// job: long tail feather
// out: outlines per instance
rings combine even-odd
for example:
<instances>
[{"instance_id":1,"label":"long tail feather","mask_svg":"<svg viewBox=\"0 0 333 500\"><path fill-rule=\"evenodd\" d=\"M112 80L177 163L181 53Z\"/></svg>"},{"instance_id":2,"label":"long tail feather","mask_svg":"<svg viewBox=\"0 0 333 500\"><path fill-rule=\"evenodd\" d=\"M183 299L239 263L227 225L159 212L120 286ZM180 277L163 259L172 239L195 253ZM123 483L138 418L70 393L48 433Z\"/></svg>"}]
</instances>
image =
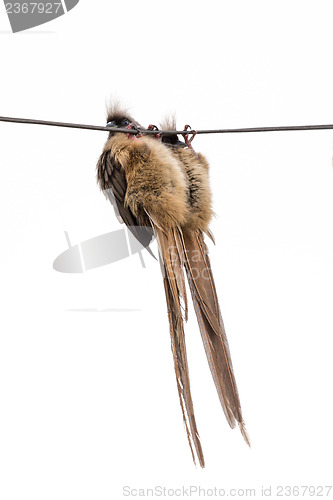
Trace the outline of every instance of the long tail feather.
<instances>
[{"instance_id":1,"label":"long tail feather","mask_svg":"<svg viewBox=\"0 0 333 500\"><path fill-rule=\"evenodd\" d=\"M152 222L157 239L160 253L161 268L163 276L166 297L170 329L171 341L179 398L188 439L194 463L196 462L194 450L201 466L205 467L204 457L196 424L190 388L189 374L186 351L182 312L180 298L181 295L186 305L186 292L182 267L182 262L179 254L174 229L166 233ZM185 313L187 316L187 304L185 307Z\"/></svg>"},{"instance_id":2,"label":"long tail feather","mask_svg":"<svg viewBox=\"0 0 333 500\"><path fill-rule=\"evenodd\" d=\"M224 413L230 426L235 428L235 419L238 423L242 434L246 442L250 445L242 415L241 407L228 344L220 310L206 245L205 245L202 232L184 234L182 238L183 250L185 257L185 267L202 338L210 368Z\"/></svg>"}]
</instances>

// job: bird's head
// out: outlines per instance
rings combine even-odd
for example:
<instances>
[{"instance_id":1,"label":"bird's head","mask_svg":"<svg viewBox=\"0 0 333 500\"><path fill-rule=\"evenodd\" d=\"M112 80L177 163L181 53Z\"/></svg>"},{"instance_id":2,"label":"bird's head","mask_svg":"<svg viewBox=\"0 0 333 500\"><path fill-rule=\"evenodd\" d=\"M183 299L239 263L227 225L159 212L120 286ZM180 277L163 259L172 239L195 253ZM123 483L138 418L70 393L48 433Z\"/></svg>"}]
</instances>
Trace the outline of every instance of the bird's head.
<instances>
[{"instance_id":1,"label":"bird's head","mask_svg":"<svg viewBox=\"0 0 333 500\"><path fill-rule=\"evenodd\" d=\"M132 129L137 129L142 128L140 124L130 116L126 109L122 108L117 104L111 106L108 110L107 117L107 122L106 127L118 128L127 129L127 128ZM117 131L113 131L109 133L109 137L113 136Z\"/></svg>"},{"instance_id":2,"label":"bird's head","mask_svg":"<svg viewBox=\"0 0 333 500\"><path fill-rule=\"evenodd\" d=\"M178 134L173 134L171 135L162 135L162 142L168 146L179 147L186 147L186 144L182 141L181 141L177 135ZM162 130L177 130L176 120L175 116L170 116L172 117L165 118L163 122L159 123Z\"/></svg>"}]
</instances>

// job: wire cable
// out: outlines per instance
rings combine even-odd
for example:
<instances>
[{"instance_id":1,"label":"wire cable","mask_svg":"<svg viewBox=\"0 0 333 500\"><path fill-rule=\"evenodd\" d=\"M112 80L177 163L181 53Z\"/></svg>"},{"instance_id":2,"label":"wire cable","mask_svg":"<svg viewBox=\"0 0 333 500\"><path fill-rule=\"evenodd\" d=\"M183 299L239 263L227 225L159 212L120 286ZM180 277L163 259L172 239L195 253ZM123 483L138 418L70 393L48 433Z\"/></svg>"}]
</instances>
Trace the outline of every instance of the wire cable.
<instances>
[{"instance_id":1,"label":"wire cable","mask_svg":"<svg viewBox=\"0 0 333 500\"><path fill-rule=\"evenodd\" d=\"M274 132L296 131L319 130L326 130L333 129L333 124L321 125L310 125L288 126L264 127L242 128L217 129L199 130L195 130L191 129L187 130L159 130L118 128L102 126L51 121L32 119L8 117L0 116L0 122L20 123L22 124L41 125L71 128L102 131L109 132L116 131L114 132L125 133L135 135L143 132L146 135L165 135L165 136L177 134L177 135L190 134L218 134L243 133Z\"/></svg>"}]
</instances>

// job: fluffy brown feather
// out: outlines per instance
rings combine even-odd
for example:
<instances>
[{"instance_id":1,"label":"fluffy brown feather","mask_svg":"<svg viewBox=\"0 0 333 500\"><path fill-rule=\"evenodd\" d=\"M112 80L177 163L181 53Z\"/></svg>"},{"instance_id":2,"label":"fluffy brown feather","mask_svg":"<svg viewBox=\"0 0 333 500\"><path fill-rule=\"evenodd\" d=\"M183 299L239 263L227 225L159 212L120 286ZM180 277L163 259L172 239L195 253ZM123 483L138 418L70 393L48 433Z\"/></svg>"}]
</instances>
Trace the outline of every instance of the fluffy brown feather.
<instances>
[{"instance_id":1,"label":"fluffy brown feather","mask_svg":"<svg viewBox=\"0 0 333 500\"><path fill-rule=\"evenodd\" d=\"M211 236L209 225L213 214L210 188L209 183L209 166L205 157L201 154L194 153L193 149L167 144L168 148L178 160L187 179L188 207L188 216L186 222L182 227L182 241L186 272L201 334L212 375L224 413L230 426L234 427L237 420L245 440L249 445L249 439L246 433L243 417L227 339L218 300L207 247L204 241L204 232ZM171 129L176 130L176 124L173 119L165 124Z\"/></svg>"},{"instance_id":2,"label":"fluffy brown feather","mask_svg":"<svg viewBox=\"0 0 333 500\"><path fill-rule=\"evenodd\" d=\"M143 224L147 222L147 211L158 226L165 228L184 224L187 216L186 178L173 155L165 146L153 138L146 136L137 139L128 138L123 134L116 134L107 141L105 148L109 150L113 160L123 166L127 182L127 189L125 199L125 203L132 211L138 220Z\"/></svg>"},{"instance_id":3,"label":"fluffy brown feather","mask_svg":"<svg viewBox=\"0 0 333 500\"><path fill-rule=\"evenodd\" d=\"M178 159L185 174L187 181L187 188L188 196L187 198L189 215L183 227L184 230L189 229L196 229L207 233L213 214L211 191L210 192L208 173L208 162L202 154L196 155L192 149L179 147L173 149L174 156Z\"/></svg>"},{"instance_id":4,"label":"fluffy brown feather","mask_svg":"<svg viewBox=\"0 0 333 500\"><path fill-rule=\"evenodd\" d=\"M180 253L181 249L179 228L185 224L188 216L188 185L186 176L180 164L171 151L153 137L145 136L138 138L132 138L120 133L114 133L107 141L97 167L99 182L102 188L111 188L115 195L117 202L120 203L119 212L126 215L126 220L135 220L139 226L152 226L158 243L169 318L171 341L179 398L192 455L194 461L198 458L200 465L204 468L204 459L195 419L191 394L185 343L183 320L183 311L187 320L187 305L186 290L183 269L183 257ZM125 192L118 183L123 174L120 184L126 187ZM116 119L121 123L122 115Z\"/></svg>"},{"instance_id":5,"label":"fluffy brown feather","mask_svg":"<svg viewBox=\"0 0 333 500\"><path fill-rule=\"evenodd\" d=\"M158 244L167 304L173 357L180 403L193 459L198 458L200 465L204 468L204 459L193 410L185 343L183 316L187 319L187 301L183 270L185 269L208 361L222 407L228 422L232 428L237 420L245 440L249 443L245 428L227 340L222 319L207 249L204 240L203 233L210 235L209 226L213 213L209 180L209 166L204 156L196 153L175 136L164 137L162 142L151 136L128 137L124 134L113 132L107 141L97 167L99 184L104 189L112 189L121 215L127 225L133 221L138 225L154 231ZM138 125L118 104L109 111L108 119L120 126L124 118ZM163 129L176 130L175 119L164 121Z\"/></svg>"}]
</instances>

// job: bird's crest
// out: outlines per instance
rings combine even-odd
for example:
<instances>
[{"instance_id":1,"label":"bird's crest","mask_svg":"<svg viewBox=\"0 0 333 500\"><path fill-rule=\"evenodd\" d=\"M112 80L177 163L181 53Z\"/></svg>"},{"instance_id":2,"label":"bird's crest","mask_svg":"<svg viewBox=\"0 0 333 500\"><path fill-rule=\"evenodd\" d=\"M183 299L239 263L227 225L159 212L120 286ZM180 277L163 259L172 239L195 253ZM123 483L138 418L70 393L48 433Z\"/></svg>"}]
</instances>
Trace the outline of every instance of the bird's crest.
<instances>
[{"instance_id":1,"label":"bird's crest","mask_svg":"<svg viewBox=\"0 0 333 500\"><path fill-rule=\"evenodd\" d=\"M115 101L108 104L107 109L107 122L113 121L120 122L123 118L127 118L130 122L136 122L132 116L129 113L127 108L122 106L121 105L118 101Z\"/></svg>"}]
</instances>

